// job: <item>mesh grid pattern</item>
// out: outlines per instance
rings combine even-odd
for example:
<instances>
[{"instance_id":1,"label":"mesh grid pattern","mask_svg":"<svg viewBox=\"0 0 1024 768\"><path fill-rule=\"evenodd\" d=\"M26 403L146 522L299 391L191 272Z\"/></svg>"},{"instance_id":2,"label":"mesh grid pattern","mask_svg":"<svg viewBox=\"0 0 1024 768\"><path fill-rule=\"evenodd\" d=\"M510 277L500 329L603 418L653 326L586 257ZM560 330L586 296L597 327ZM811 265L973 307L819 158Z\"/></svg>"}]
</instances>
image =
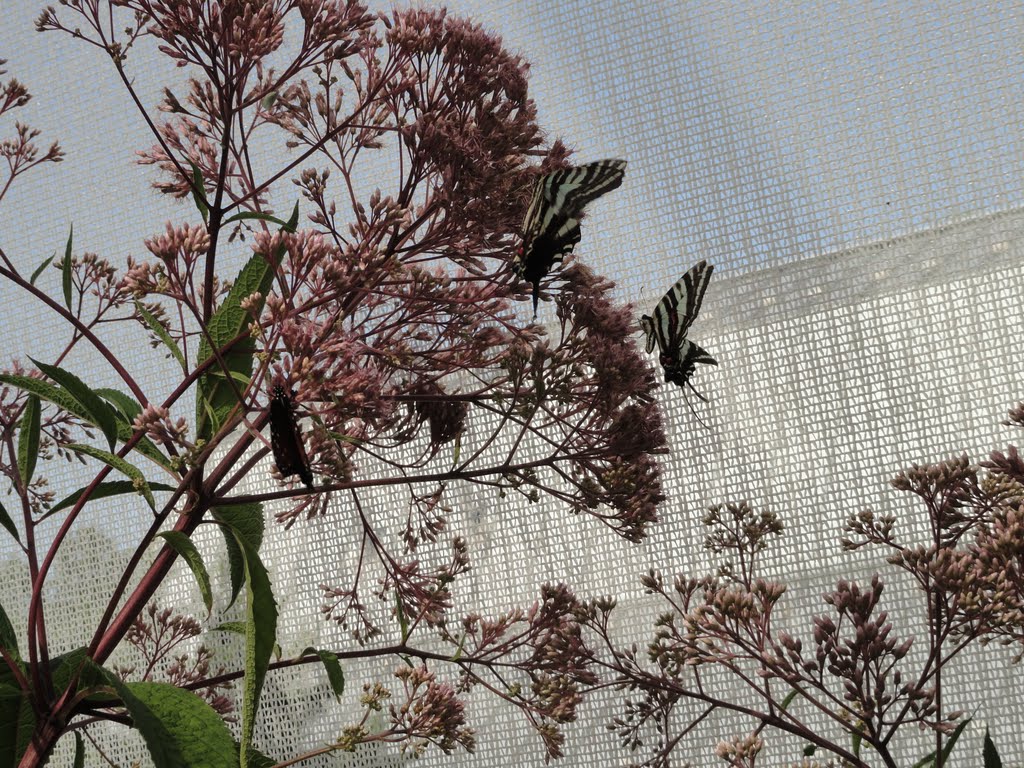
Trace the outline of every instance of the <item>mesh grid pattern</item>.
<instances>
[{"instance_id":1,"label":"mesh grid pattern","mask_svg":"<svg viewBox=\"0 0 1024 768\"><path fill-rule=\"evenodd\" d=\"M699 428L679 390L661 390L672 454L664 461L668 501L650 541L635 547L553 505L494 499L471 488L457 491L451 525L469 541L475 569L460 582L459 607L492 614L533 599L545 581L568 579L579 593L616 595L622 642L645 642L659 607L641 594L638 578L651 567L700 575L708 570L700 516L708 504L745 498L784 515L784 544L767 557L765 569L791 585L782 621L802 632L835 580L893 573L870 552L843 553L837 544L843 520L864 507L901 515L905 525L926 524L922 514L886 484L898 468L967 451L976 460L1017 437L998 422L1023 393L1024 177L1021 26L1024 4L907 3L886 6L827 3L650 3L459 0L448 7L482 22L533 63L531 88L550 136L564 136L583 160L624 156L630 163L623 188L591 206L579 257L619 282L618 295L648 312L668 285L702 257L716 266L693 336L720 364L699 371L694 382L710 403L691 402L710 429ZM63 244L73 220L77 247L118 259L160 228L163 219L193 215L139 190L151 173L131 166L131 151L152 143L102 58L57 36L31 33L32 7L18 3L0 30L0 56L37 97L21 118L62 142L70 157L60 167L24 180L0 208L1 245L19 263L33 265ZM347 645L343 631L318 619L320 585L352 558L358 530L350 509L338 504L325 516L285 531L269 522L265 549L281 610L280 641L284 651ZM145 525L112 504L97 505L59 563L47 605L48 624L70 628L63 652L81 640L72 628L94 625L102 604L95 595L128 557L123 548ZM1005 650L990 648L959 664L955 706L976 713L969 748L954 756L954 765L974 765L985 721L999 739L1004 765L1024 760L1017 692L1024 681ZM271 674L263 700L260 747L283 756L335 737L341 720L322 673ZM464 766L542 763L540 746L514 713L479 695L472 708L478 754L456 758ZM53 357L59 325L39 306L1 284L3 356ZM628 759L603 727L621 703L612 693L588 703L583 721L568 729L566 766L619 764ZM27 589L19 553L0 548L0 600L16 625L24 626ZM696 765L714 765L714 740L746 731L746 724L723 716L678 754ZM902 632L920 631L921 600L894 579L883 599ZM179 563L162 601L203 615L191 578ZM395 750L382 747L320 763L379 766L403 763ZM227 566L215 558L219 533L197 539L210 556L215 595L227 590ZM138 757L138 744L117 731L104 746L120 765ZM345 666L350 691L385 673L379 662ZM156 100L162 73L142 69L135 83L149 104ZM381 491L369 504L380 517L406 502ZM82 474L73 465L51 479L60 489L81 487ZM138 370L152 361L149 351L125 344L126 363ZM780 743L765 754L766 764L779 765L798 753ZM905 748L915 759L929 749L917 736ZM160 391L159 364L143 383ZM223 653L241 647L237 637L222 637ZM264 474L250 490L272 489ZM451 761L432 753L429 765Z\"/></svg>"}]
</instances>

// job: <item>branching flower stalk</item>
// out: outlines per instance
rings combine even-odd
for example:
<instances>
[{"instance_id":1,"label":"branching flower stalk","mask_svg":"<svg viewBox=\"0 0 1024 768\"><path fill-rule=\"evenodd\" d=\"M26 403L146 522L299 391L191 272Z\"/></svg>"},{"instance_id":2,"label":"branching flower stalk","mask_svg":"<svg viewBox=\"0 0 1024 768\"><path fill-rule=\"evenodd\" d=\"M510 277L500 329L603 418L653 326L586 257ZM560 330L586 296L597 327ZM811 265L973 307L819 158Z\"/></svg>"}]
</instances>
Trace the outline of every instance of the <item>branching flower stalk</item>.
<instances>
[{"instance_id":1,"label":"branching flower stalk","mask_svg":"<svg viewBox=\"0 0 1024 768\"><path fill-rule=\"evenodd\" d=\"M579 619L596 639L592 644L609 681L630 692L623 714L610 726L623 746L635 751L647 745L648 755L638 765L667 767L715 713L732 712L750 720L750 731L718 746L717 755L731 766L752 766L774 733L791 734L818 754L832 755L830 766L904 765L906 744L898 737L925 728L935 733L935 766L946 762L948 740L964 717L945 702L955 698L948 689L940 699L940 677L973 642L1019 645L1024 641L1024 463L1013 446L1006 453L997 451L978 467L964 457L904 470L893 481L893 487L922 501L931 537L925 544L902 538L896 518L864 511L847 522L843 549L882 548L889 562L911 577L920 593L928 643L924 653L911 654L914 636L901 637L882 604L883 582L877 573L866 586L843 579L822 598L829 609L813 619L812 635L806 642L773 620L787 588L759 575L758 557L783 528L775 514L754 511L746 502L713 507L703 521L708 528L705 547L722 559L717 574L700 578L679 574L670 582L657 570L642 579L646 591L666 602L644 662L637 647L619 648L608 626L614 600L592 601ZM1024 426L1024 405L1011 412L1011 423Z\"/></svg>"},{"instance_id":2,"label":"branching flower stalk","mask_svg":"<svg viewBox=\"0 0 1024 768\"><path fill-rule=\"evenodd\" d=\"M518 707L542 737L548 757L562 753L561 725L572 721L583 691L598 683L580 624L583 606L566 587L545 587L536 605L493 618L451 616L454 590L471 563L467 545L447 532L447 498L458 483L474 483L484 494L555 500L636 542L644 537L663 499L655 457L665 446L650 367L632 342L633 313L609 299L612 283L577 262L551 276L553 328L524 321L524 289L508 267L535 176L569 164L561 143L545 144L527 88L527 65L483 29L434 9L373 14L353 0L115 0L104 2L69 1L40 15L38 29L63 33L104 53L155 139L138 160L161 171L156 191L195 201L195 214L168 223L119 269L102 255L76 254L72 237L62 258L30 276L0 247L0 275L65 320L70 336L54 367L17 362L0 377L0 465L22 507L8 527L24 552L31 584L25 661L11 638L0 638L3 681L19 690L35 724L20 765L42 765L63 734L89 729L97 721L141 726L132 701L155 693L158 678L182 692L199 691L218 718L241 710L242 758L251 747L252 716L264 670L215 670L206 649L179 653L179 645L198 639L201 623L155 604L157 590L199 526L216 525L243 559L251 596L247 642L269 649L277 613L258 556L267 501L289 499L275 521L287 528L324 513L357 521L363 541L357 567L323 587L323 616L350 628L356 647L328 649L333 659L401 656L423 660L364 692L363 715L330 749L355 749L361 742L399 742L408 750L473 748L462 697L480 687ZM52 659L43 588L83 509L112 493L137 493L134 511L150 522L117 582L108 585L102 619L80 638L85 651ZM267 465L266 408L275 384L293 392L316 485L312 492L282 480L280 492L252 494L245 479ZM131 58L153 51L185 75L164 90L157 120L132 87ZM135 336L165 354L167 390L147 392L110 344ZM0 199L17 176L63 155L57 145L40 155L31 130L18 125L16 139L1 145L10 167ZM128 391L96 389L59 367L72 351L87 346ZM90 482L72 497L49 488L48 461L73 458L96 470ZM407 489L409 512L393 516L367 513L364 494L398 486ZM0 90L0 114L23 104L29 94L14 80ZM140 662L110 673L102 667L127 640ZM390 617L371 612L361 597L371 593L395 608ZM284 137L276 166L254 148ZM240 708L221 686L244 679ZM56 526L48 547L40 549L40 526ZM370 711L386 717L383 731L368 727Z\"/></svg>"}]
</instances>

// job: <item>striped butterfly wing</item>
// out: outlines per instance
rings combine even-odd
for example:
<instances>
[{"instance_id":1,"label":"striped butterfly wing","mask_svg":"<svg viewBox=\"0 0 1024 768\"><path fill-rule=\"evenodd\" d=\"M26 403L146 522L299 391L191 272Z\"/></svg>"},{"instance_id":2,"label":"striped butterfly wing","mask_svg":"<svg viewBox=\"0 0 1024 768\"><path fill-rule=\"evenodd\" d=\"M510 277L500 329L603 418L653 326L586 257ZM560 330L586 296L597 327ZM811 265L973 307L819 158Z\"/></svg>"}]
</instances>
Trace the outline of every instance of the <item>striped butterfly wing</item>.
<instances>
[{"instance_id":1,"label":"striped butterfly wing","mask_svg":"<svg viewBox=\"0 0 1024 768\"><path fill-rule=\"evenodd\" d=\"M533 285L534 310L537 305L540 280L547 275L553 265L571 253L581 238L580 219L585 206L597 198L621 185L626 164L624 160L610 159L552 172L538 179L523 224L521 245L513 266L518 274Z\"/></svg>"},{"instance_id":2,"label":"striped butterfly wing","mask_svg":"<svg viewBox=\"0 0 1024 768\"><path fill-rule=\"evenodd\" d=\"M270 405L270 421L271 445L275 463L282 477L286 478L297 474L308 489L313 489L313 478L301 433L295 414L291 394L279 385L274 387Z\"/></svg>"},{"instance_id":3,"label":"striped butterfly wing","mask_svg":"<svg viewBox=\"0 0 1024 768\"><path fill-rule=\"evenodd\" d=\"M692 374L697 363L717 365L716 361L701 347L686 338L687 332L698 313L714 267L702 260L683 275L662 298L657 305L652 316L644 315L641 319L641 326L646 336L646 350L651 353L656 343L659 349L659 359L665 371L665 380L683 386Z\"/></svg>"}]
</instances>

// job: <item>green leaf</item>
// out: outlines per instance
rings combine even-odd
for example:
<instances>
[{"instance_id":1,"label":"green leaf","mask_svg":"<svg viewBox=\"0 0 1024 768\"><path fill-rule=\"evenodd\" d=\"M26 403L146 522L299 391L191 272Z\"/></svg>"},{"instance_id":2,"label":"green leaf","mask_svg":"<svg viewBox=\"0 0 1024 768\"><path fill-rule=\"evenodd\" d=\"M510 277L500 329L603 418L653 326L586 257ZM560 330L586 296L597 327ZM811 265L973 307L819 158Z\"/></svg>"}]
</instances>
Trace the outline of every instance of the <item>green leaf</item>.
<instances>
[{"instance_id":1,"label":"green leaf","mask_svg":"<svg viewBox=\"0 0 1024 768\"><path fill-rule=\"evenodd\" d=\"M19 682L15 674L11 669L4 661L0 660L0 686L6 685L21 689L20 688ZM27 668L26 664L18 658L15 662L22 674L26 674L31 675ZM1 760L0 765L4 765Z\"/></svg>"},{"instance_id":2,"label":"green leaf","mask_svg":"<svg viewBox=\"0 0 1024 768\"><path fill-rule=\"evenodd\" d=\"M205 185L201 171L196 164L190 161L190 165L192 170L192 194L193 200L205 223L209 222L209 209L206 198Z\"/></svg>"},{"instance_id":3,"label":"green leaf","mask_svg":"<svg viewBox=\"0 0 1024 768\"><path fill-rule=\"evenodd\" d=\"M79 403L89 418L89 422L99 427L107 439L110 450L113 451L118 435L117 420L114 410L91 388L75 375L70 372L58 367L45 364L30 358L37 367L50 378L58 384Z\"/></svg>"},{"instance_id":4,"label":"green leaf","mask_svg":"<svg viewBox=\"0 0 1024 768\"><path fill-rule=\"evenodd\" d=\"M358 437L345 435L330 430L326 430L327 435L336 441L354 445L361 445L364 441ZM319 421L317 416L313 415L312 417L315 421Z\"/></svg>"},{"instance_id":5,"label":"green leaf","mask_svg":"<svg viewBox=\"0 0 1024 768\"><path fill-rule=\"evenodd\" d=\"M13 627L6 613L0 604L0 647L15 658L20 658L20 654L17 641L17 636ZM4 663L0 661L0 666L7 667Z\"/></svg>"},{"instance_id":6,"label":"green leaf","mask_svg":"<svg viewBox=\"0 0 1024 768\"><path fill-rule=\"evenodd\" d=\"M235 214L224 220L223 224L226 225L237 221L246 220L258 220L265 221L276 224L282 228L286 228L290 225L284 221L272 215L264 213L246 211ZM285 231L293 232L294 230L285 229Z\"/></svg>"},{"instance_id":7,"label":"green leaf","mask_svg":"<svg viewBox=\"0 0 1024 768\"><path fill-rule=\"evenodd\" d=\"M223 426L229 414L237 403L235 388L244 393L251 377L254 349L253 339L246 334L251 317L241 306L241 302L255 292L264 297L272 284L274 269L263 255L256 253L243 267L225 300L212 317L207 327L209 339L204 335L200 343L198 359L202 364L214 356L214 347L222 351L221 358L235 382L234 388L227 379L219 361L199 378L196 421L198 438L208 440ZM236 338L240 339L228 350L223 349ZM255 308L257 315L262 309L263 299Z\"/></svg>"},{"instance_id":8,"label":"green leaf","mask_svg":"<svg viewBox=\"0 0 1024 768\"><path fill-rule=\"evenodd\" d=\"M96 392L115 407L118 420L118 439L126 443L132 436L134 431L133 424L136 417L142 413L142 407L130 396L117 390L109 388L96 388ZM162 468L176 474L169 460L149 438L143 436L139 438L133 449L156 463Z\"/></svg>"},{"instance_id":9,"label":"green leaf","mask_svg":"<svg viewBox=\"0 0 1024 768\"><path fill-rule=\"evenodd\" d=\"M90 418L79 403L65 391L48 382L35 378L21 375L0 373L0 383L8 384L56 405L62 409L88 422Z\"/></svg>"},{"instance_id":10,"label":"green leaf","mask_svg":"<svg viewBox=\"0 0 1024 768\"><path fill-rule=\"evenodd\" d=\"M244 636L246 631L246 627L244 622L236 621L229 622L225 622L219 625L210 631L223 631Z\"/></svg>"},{"instance_id":11,"label":"green leaf","mask_svg":"<svg viewBox=\"0 0 1024 768\"><path fill-rule=\"evenodd\" d=\"M18 457L18 467L24 488L28 488L34 472L38 455L41 426L41 412L40 399L36 396L30 394L21 421L17 451Z\"/></svg>"},{"instance_id":12,"label":"green leaf","mask_svg":"<svg viewBox=\"0 0 1024 768\"><path fill-rule=\"evenodd\" d=\"M201 555L189 537L178 531L167 531L159 534L177 553L188 565L192 571L195 578L209 616L212 610L213 600L209 576Z\"/></svg>"},{"instance_id":13,"label":"green leaf","mask_svg":"<svg viewBox=\"0 0 1024 768\"><path fill-rule=\"evenodd\" d=\"M68 444L66 448L81 454L87 455L97 459L126 475L133 481L135 489L145 498L151 509L155 510L155 503L150 486L141 471L133 465L116 455L88 445L80 444Z\"/></svg>"},{"instance_id":14,"label":"green leaf","mask_svg":"<svg viewBox=\"0 0 1024 768\"><path fill-rule=\"evenodd\" d=\"M266 110L270 109L276 101L278 97L278 91L271 91L262 98L260 103L262 108Z\"/></svg>"},{"instance_id":15,"label":"green leaf","mask_svg":"<svg viewBox=\"0 0 1024 768\"><path fill-rule=\"evenodd\" d=\"M798 689L794 688L784 699L782 703L780 704L780 708L782 711L786 711L788 707L799 693Z\"/></svg>"},{"instance_id":16,"label":"green leaf","mask_svg":"<svg viewBox=\"0 0 1024 768\"><path fill-rule=\"evenodd\" d=\"M88 648L80 647L54 658L50 659L50 672L53 682L54 688L59 695L69 688L73 677L77 679L75 692L95 685L102 680L96 676L97 667L90 662L87 653Z\"/></svg>"},{"instance_id":17,"label":"green leaf","mask_svg":"<svg viewBox=\"0 0 1024 768\"><path fill-rule=\"evenodd\" d=\"M949 755L966 726L972 721L970 717L961 722L950 736L942 750L943 758L943 764L947 764ZM936 751L934 750L913 765L912 768L923 768L936 765Z\"/></svg>"},{"instance_id":18,"label":"green leaf","mask_svg":"<svg viewBox=\"0 0 1024 768\"><path fill-rule=\"evenodd\" d=\"M181 351L162 323L150 312L140 302L136 301L135 304L136 309L143 319L154 333L164 344L170 351L173 357L177 360L183 371L186 371L186 365L184 357Z\"/></svg>"},{"instance_id":19,"label":"green leaf","mask_svg":"<svg viewBox=\"0 0 1024 768\"><path fill-rule=\"evenodd\" d=\"M200 697L191 691L167 683L147 682L124 683L114 675L104 670L105 679L125 705L135 726L145 741L155 768L224 768L238 763L236 744L223 719Z\"/></svg>"},{"instance_id":20,"label":"green leaf","mask_svg":"<svg viewBox=\"0 0 1024 768\"><path fill-rule=\"evenodd\" d=\"M133 481L118 481L101 482L93 491L89 498L93 501L103 498L125 494L137 494L138 492ZM73 507L87 488L87 486L79 489L66 497L48 510L44 517L48 517L53 514L67 508ZM176 491L176 487L160 483L150 483L149 488L153 491Z\"/></svg>"},{"instance_id":21,"label":"green leaf","mask_svg":"<svg viewBox=\"0 0 1024 768\"><path fill-rule=\"evenodd\" d=\"M403 607L400 597L396 589L395 596L395 607L396 615L399 621L401 632L401 640L403 644L408 640L409 632L409 627L408 620Z\"/></svg>"},{"instance_id":22,"label":"green leaf","mask_svg":"<svg viewBox=\"0 0 1024 768\"><path fill-rule=\"evenodd\" d=\"M986 731L983 746L983 756L984 768L1002 768L1002 762L993 740L991 739L988 727L986 725Z\"/></svg>"},{"instance_id":23,"label":"green leaf","mask_svg":"<svg viewBox=\"0 0 1024 768\"><path fill-rule=\"evenodd\" d=\"M810 757L814 755L817 749L816 745L811 744L804 747L802 753L804 757Z\"/></svg>"},{"instance_id":24,"label":"green leaf","mask_svg":"<svg viewBox=\"0 0 1024 768\"><path fill-rule=\"evenodd\" d=\"M34 285L36 280L46 267L54 260L55 253L41 263L32 274L30 278L30 285Z\"/></svg>"},{"instance_id":25,"label":"green leaf","mask_svg":"<svg viewBox=\"0 0 1024 768\"><path fill-rule=\"evenodd\" d=\"M16 766L26 750L35 727L35 715L28 696L17 687L0 683L0 767Z\"/></svg>"},{"instance_id":26,"label":"green leaf","mask_svg":"<svg viewBox=\"0 0 1024 768\"><path fill-rule=\"evenodd\" d=\"M230 599L228 603L228 607L234 604L244 582L244 565L242 553L230 532L224 530L225 544L228 558L231 587Z\"/></svg>"},{"instance_id":27,"label":"green leaf","mask_svg":"<svg viewBox=\"0 0 1024 768\"><path fill-rule=\"evenodd\" d=\"M272 768L280 762L269 757L250 746L247 751L247 760L243 765L247 768ZM236 741L236 753L240 755L240 744ZM240 762L236 759L236 763Z\"/></svg>"},{"instance_id":28,"label":"green leaf","mask_svg":"<svg viewBox=\"0 0 1024 768\"><path fill-rule=\"evenodd\" d=\"M345 686L344 674L338 661L337 655L329 651L319 650L313 647L308 647L302 652L301 656L312 654L317 656L323 664L328 677L329 683L337 701L343 695Z\"/></svg>"},{"instance_id":29,"label":"green leaf","mask_svg":"<svg viewBox=\"0 0 1024 768\"><path fill-rule=\"evenodd\" d=\"M244 392L248 386L251 379L251 374L234 371L230 371L232 381L235 381L238 386L239 391Z\"/></svg>"},{"instance_id":30,"label":"green leaf","mask_svg":"<svg viewBox=\"0 0 1024 768\"><path fill-rule=\"evenodd\" d=\"M961 722L950 736L945 745L942 752L942 764L945 765L949 763L949 756L958 740L966 727L970 722L971 718L968 718Z\"/></svg>"},{"instance_id":31,"label":"green leaf","mask_svg":"<svg viewBox=\"0 0 1024 768\"><path fill-rule=\"evenodd\" d=\"M72 263L73 224L69 231L69 235L62 264L62 284L64 297L66 306L69 311L72 309Z\"/></svg>"},{"instance_id":32,"label":"green leaf","mask_svg":"<svg viewBox=\"0 0 1024 768\"><path fill-rule=\"evenodd\" d=\"M250 542L256 551L261 547L265 524L262 505L258 503L246 504L214 507L212 513L214 518L224 524L223 530L227 550L232 590L229 605L233 604L244 582L244 560L232 531L242 535Z\"/></svg>"},{"instance_id":33,"label":"green leaf","mask_svg":"<svg viewBox=\"0 0 1024 768\"><path fill-rule=\"evenodd\" d=\"M137 416L141 414L143 409L134 398L120 391L109 388L97 388L95 392L116 407L119 413L127 423L131 424Z\"/></svg>"},{"instance_id":34,"label":"green leaf","mask_svg":"<svg viewBox=\"0 0 1024 768\"><path fill-rule=\"evenodd\" d=\"M73 768L84 768L85 747L81 734L76 731L74 735L75 737L75 748Z\"/></svg>"},{"instance_id":35,"label":"green leaf","mask_svg":"<svg viewBox=\"0 0 1024 768\"><path fill-rule=\"evenodd\" d=\"M142 437L136 443L133 449L136 452L152 461L163 469L179 477L179 473L175 470L170 461L148 438ZM121 440L126 443L130 437L131 431L130 427L124 430L127 434L122 434L122 427L119 423L118 433Z\"/></svg>"},{"instance_id":36,"label":"green leaf","mask_svg":"<svg viewBox=\"0 0 1024 768\"><path fill-rule=\"evenodd\" d=\"M1 501L0 504L0 525L7 529L14 538L16 540L20 542L20 537L16 526Z\"/></svg>"},{"instance_id":37,"label":"green leaf","mask_svg":"<svg viewBox=\"0 0 1024 768\"><path fill-rule=\"evenodd\" d=\"M72 397L66 391L40 379L20 375L0 373L0 383L9 384L49 402L87 422L96 426L91 417L77 400ZM151 460L163 469L174 472L168 459L151 441L144 437L136 443L134 450ZM132 437L133 431L129 422L117 420L117 433L119 441L126 442ZM111 392L114 390L97 390L97 392Z\"/></svg>"},{"instance_id":38,"label":"green leaf","mask_svg":"<svg viewBox=\"0 0 1024 768\"><path fill-rule=\"evenodd\" d=\"M244 558L247 605L246 618L246 641L244 687L242 698L243 715L240 744L242 753L247 753L252 743L252 736L261 692L274 647L278 614L268 574L256 550L245 536L235 532L235 537Z\"/></svg>"},{"instance_id":39,"label":"green leaf","mask_svg":"<svg viewBox=\"0 0 1024 768\"><path fill-rule=\"evenodd\" d=\"M287 223L283 226L283 230L288 233L296 233L299 219L299 211L298 200L296 200L291 214Z\"/></svg>"},{"instance_id":40,"label":"green leaf","mask_svg":"<svg viewBox=\"0 0 1024 768\"><path fill-rule=\"evenodd\" d=\"M198 439L209 440L225 423L229 415L238 403L235 389L244 394L251 380L254 349L254 341L246 334L251 315L241 308L241 302L256 292L262 297L252 309L257 316L262 310L265 297L272 285L276 269L284 252L283 245L272 255L254 254L241 270L226 298L210 320L199 346L198 361L203 364L215 357L214 350L221 350L222 366L220 360L199 378L197 398L196 431ZM296 231L299 215L298 201L289 220L282 225L284 232ZM238 339L229 349L225 348Z\"/></svg>"}]
</instances>

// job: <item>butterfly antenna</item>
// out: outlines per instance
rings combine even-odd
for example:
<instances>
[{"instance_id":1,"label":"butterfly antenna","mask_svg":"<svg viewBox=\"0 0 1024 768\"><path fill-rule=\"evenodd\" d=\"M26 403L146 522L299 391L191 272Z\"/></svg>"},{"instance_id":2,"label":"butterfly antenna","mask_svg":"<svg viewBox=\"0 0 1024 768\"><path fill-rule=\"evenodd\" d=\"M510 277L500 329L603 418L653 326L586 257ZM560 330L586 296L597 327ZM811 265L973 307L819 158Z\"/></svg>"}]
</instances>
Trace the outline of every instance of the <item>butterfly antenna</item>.
<instances>
[{"instance_id":1,"label":"butterfly antenna","mask_svg":"<svg viewBox=\"0 0 1024 768\"><path fill-rule=\"evenodd\" d=\"M701 426L710 431L710 429L704 421L699 416L689 399L684 388L684 398L692 414ZM687 379L687 384L690 390L701 400L706 403L707 402L707 398L699 393Z\"/></svg>"},{"instance_id":2,"label":"butterfly antenna","mask_svg":"<svg viewBox=\"0 0 1024 768\"><path fill-rule=\"evenodd\" d=\"M707 403L708 401L707 397L703 395L694 388L691 381L687 378L686 383L690 390L693 391L696 396L703 402Z\"/></svg>"}]
</instances>

